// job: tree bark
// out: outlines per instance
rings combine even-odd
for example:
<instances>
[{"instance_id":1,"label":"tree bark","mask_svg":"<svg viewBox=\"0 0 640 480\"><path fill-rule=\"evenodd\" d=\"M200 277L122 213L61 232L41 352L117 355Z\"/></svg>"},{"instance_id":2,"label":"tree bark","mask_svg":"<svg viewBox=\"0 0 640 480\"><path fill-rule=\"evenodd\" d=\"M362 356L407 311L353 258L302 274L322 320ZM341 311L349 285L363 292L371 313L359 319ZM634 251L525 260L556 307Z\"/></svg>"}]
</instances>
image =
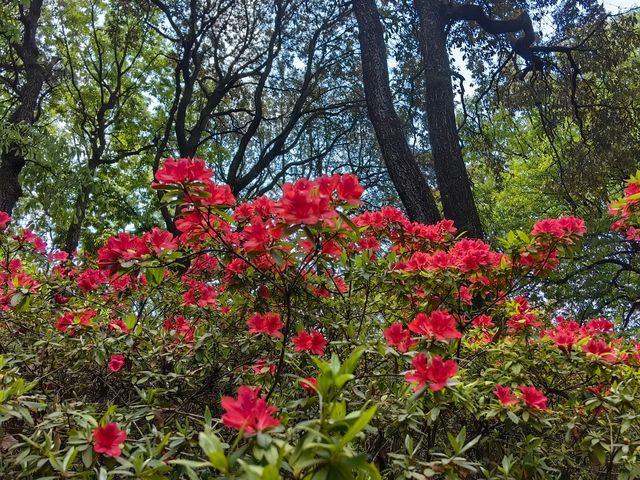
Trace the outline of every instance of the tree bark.
<instances>
[{"instance_id":1,"label":"tree bark","mask_svg":"<svg viewBox=\"0 0 640 480\"><path fill-rule=\"evenodd\" d=\"M89 204L95 170L91 174L91 180L89 184L83 186L77 195L74 208L74 217L70 224L66 234L63 250L68 253L71 254L76 251L79 245L80 237L82 229L86 216L86 212Z\"/></svg>"},{"instance_id":2,"label":"tree bark","mask_svg":"<svg viewBox=\"0 0 640 480\"><path fill-rule=\"evenodd\" d=\"M374 0L353 0L353 9L358 23L364 88L368 114L375 131L377 140L388 172L409 217L413 221L429 224L437 222L440 217L433 194L409 147L400 119L395 110L389 80L386 48L382 23Z\"/></svg>"},{"instance_id":3,"label":"tree bark","mask_svg":"<svg viewBox=\"0 0 640 480\"><path fill-rule=\"evenodd\" d=\"M453 220L457 228L472 237L483 238L483 231L473 196L470 182L464 162L455 117L455 108L453 88L451 80L450 63L446 41L445 25L447 20L446 3L439 0L414 0L414 4L419 20L419 42L423 60L425 84L425 109L434 165L445 217Z\"/></svg>"},{"instance_id":4,"label":"tree bark","mask_svg":"<svg viewBox=\"0 0 640 480\"><path fill-rule=\"evenodd\" d=\"M46 74L46 69L40 62L36 36L43 0L32 0L26 12L21 6L20 15L20 21L23 26L23 33L21 43L13 46L23 65L24 82L17 92L18 98L17 106L10 118L9 123L16 126L33 124L35 120L38 106L41 96ZM9 145L5 151L0 157L0 210L11 215L14 208L22 192L19 176L26 162L26 158L22 150L22 145Z\"/></svg>"},{"instance_id":5,"label":"tree bark","mask_svg":"<svg viewBox=\"0 0 640 480\"><path fill-rule=\"evenodd\" d=\"M0 171L0 211L5 212L11 215L14 208L18 200L22 193L22 189L19 180L19 175L22 169L25 164L25 160L23 156L19 154L15 147L13 147L1 156Z\"/></svg>"}]
</instances>

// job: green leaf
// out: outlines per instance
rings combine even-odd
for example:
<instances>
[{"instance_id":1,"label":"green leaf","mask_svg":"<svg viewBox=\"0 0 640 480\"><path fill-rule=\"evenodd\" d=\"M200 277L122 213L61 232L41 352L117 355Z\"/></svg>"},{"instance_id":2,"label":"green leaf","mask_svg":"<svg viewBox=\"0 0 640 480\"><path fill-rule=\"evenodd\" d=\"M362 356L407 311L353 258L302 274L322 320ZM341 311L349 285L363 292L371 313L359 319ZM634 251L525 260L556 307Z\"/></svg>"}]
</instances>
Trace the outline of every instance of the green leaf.
<instances>
[{"instance_id":1,"label":"green leaf","mask_svg":"<svg viewBox=\"0 0 640 480\"><path fill-rule=\"evenodd\" d=\"M342 438L340 442L342 446L344 446L355 438L357 434L361 432L369 423L375 414L377 409L376 404L374 406L362 412L358 418L354 423L348 430Z\"/></svg>"},{"instance_id":2,"label":"green leaf","mask_svg":"<svg viewBox=\"0 0 640 480\"><path fill-rule=\"evenodd\" d=\"M223 444L213 432L207 430L207 431L199 433L199 444L207 456L211 465L215 468L225 473L228 471L229 465L228 461L224 452Z\"/></svg>"},{"instance_id":3,"label":"green leaf","mask_svg":"<svg viewBox=\"0 0 640 480\"><path fill-rule=\"evenodd\" d=\"M183 465L184 466L196 469L205 468L210 466L209 462L196 461L185 459L175 459L168 462L171 464Z\"/></svg>"},{"instance_id":4,"label":"green leaf","mask_svg":"<svg viewBox=\"0 0 640 480\"><path fill-rule=\"evenodd\" d=\"M279 470L275 465L271 464L270 464L266 466L265 466L263 470L261 478L264 480L280 480L281 476L280 478Z\"/></svg>"},{"instance_id":5,"label":"green leaf","mask_svg":"<svg viewBox=\"0 0 640 480\"><path fill-rule=\"evenodd\" d=\"M73 464L73 462L75 459L78 453L78 451L76 447L71 447L65 456L62 462L62 467L63 471L67 471L68 467Z\"/></svg>"},{"instance_id":6,"label":"green leaf","mask_svg":"<svg viewBox=\"0 0 640 480\"><path fill-rule=\"evenodd\" d=\"M165 267L148 267L146 270L146 276L150 286L155 287L159 286L165 278Z\"/></svg>"}]
</instances>

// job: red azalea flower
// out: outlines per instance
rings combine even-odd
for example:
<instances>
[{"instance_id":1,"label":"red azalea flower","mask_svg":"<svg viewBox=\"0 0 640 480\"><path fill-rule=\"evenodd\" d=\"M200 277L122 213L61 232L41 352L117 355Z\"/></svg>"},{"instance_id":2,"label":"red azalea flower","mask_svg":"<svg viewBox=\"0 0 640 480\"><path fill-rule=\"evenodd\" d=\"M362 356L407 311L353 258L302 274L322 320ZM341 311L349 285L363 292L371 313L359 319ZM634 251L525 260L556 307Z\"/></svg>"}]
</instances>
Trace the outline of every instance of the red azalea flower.
<instances>
[{"instance_id":1,"label":"red azalea flower","mask_svg":"<svg viewBox=\"0 0 640 480\"><path fill-rule=\"evenodd\" d=\"M558 239L571 236L586 234L586 228L583 220L576 217L561 217L557 219L544 219L535 223L531 233L534 236L546 235ZM565 238L569 243L573 243L569 238Z\"/></svg>"},{"instance_id":2,"label":"red azalea flower","mask_svg":"<svg viewBox=\"0 0 640 480\"><path fill-rule=\"evenodd\" d=\"M586 233L587 231L584 220L576 217L570 216L563 216L558 219L558 222L565 231L570 234L576 234L581 235Z\"/></svg>"},{"instance_id":3,"label":"red azalea flower","mask_svg":"<svg viewBox=\"0 0 640 480\"><path fill-rule=\"evenodd\" d=\"M275 212L287 223L292 224L315 224L323 220L334 219L337 215L335 210L331 205L331 200L330 196L322 192L319 183L306 179L300 179L293 183L285 183L282 187L282 196L280 200L274 208Z\"/></svg>"},{"instance_id":4,"label":"red azalea flower","mask_svg":"<svg viewBox=\"0 0 640 480\"><path fill-rule=\"evenodd\" d=\"M171 233L165 230L159 229L158 227L154 227L151 231L146 233L143 238L155 253L159 255L163 251L173 251L178 248L178 244Z\"/></svg>"},{"instance_id":5,"label":"red azalea flower","mask_svg":"<svg viewBox=\"0 0 640 480\"><path fill-rule=\"evenodd\" d=\"M248 269L249 265L243 258L235 258L229 262L225 267L225 275L224 279L225 283L229 283L234 276L243 272Z\"/></svg>"},{"instance_id":6,"label":"red azalea flower","mask_svg":"<svg viewBox=\"0 0 640 480\"><path fill-rule=\"evenodd\" d=\"M168 331L175 331L176 335L180 338L186 343L190 343L194 341L195 333L194 329L189 321L184 316L180 315L172 319L165 320L164 328Z\"/></svg>"},{"instance_id":7,"label":"red azalea flower","mask_svg":"<svg viewBox=\"0 0 640 480\"><path fill-rule=\"evenodd\" d=\"M569 352L581 337L581 329L577 322L573 321L568 321L562 317L557 317L558 323L553 329L546 332L546 334L561 351Z\"/></svg>"},{"instance_id":8,"label":"red azalea flower","mask_svg":"<svg viewBox=\"0 0 640 480\"><path fill-rule=\"evenodd\" d=\"M429 317L422 313L418 314L414 320L408 325L411 331L428 337L432 337L440 341L445 341L449 339L454 339L461 338L462 334L456 328L457 323L455 317L448 312L443 310L434 310Z\"/></svg>"},{"instance_id":9,"label":"red azalea flower","mask_svg":"<svg viewBox=\"0 0 640 480\"><path fill-rule=\"evenodd\" d=\"M241 237L243 241L243 246L246 252L256 251L260 252L264 252L272 243L280 238L282 233L282 228L274 225L272 220L266 222L260 217L254 216L241 232Z\"/></svg>"},{"instance_id":10,"label":"red azalea flower","mask_svg":"<svg viewBox=\"0 0 640 480\"><path fill-rule=\"evenodd\" d=\"M109 325L109 329L122 332L122 333L126 333L130 332L126 324L122 320L118 319L115 319L111 321Z\"/></svg>"},{"instance_id":11,"label":"red azalea flower","mask_svg":"<svg viewBox=\"0 0 640 480\"><path fill-rule=\"evenodd\" d=\"M75 314L71 312L66 312L68 313L63 314L58 320L56 324L56 329L59 331L66 331L69 327L69 326L73 324L75 319Z\"/></svg>"},{"instance_id":12,"label":"red azalea flower","mask_svg":"<svg viewBox=\"0 0 640 480\"><path fill-rule=\"evenodd\" d=\"M203 282L192 280L188 281L189 290L182 295L184 306L189 305L205 307L217 304L217 292L214 287Z\"/></svg>"},{"instance_id":13,"label":"red azalea flower","mask_svg":"<svg viewBox=\"0 0 640 480\"><path fill-rule=\"evenodd\" d=\"M531 232L531 235L535 236L538 235L547 235L558 238L563 236L565 231L561 224L559 223L557 219L550 219L542 219L535 223Z\"/></svg>"},{"instance_id":14,"label":"red azalea flower","mask_svg":"<svg viewBox=\"0 0 640 480\"><path fill-rule=\"evenodd\" d=\"M104 272L97 270L91 269L87 269L78 276L77 283L78 287L84 292L90 292L96 290L99 285L107 282Z\"/></svg>"},{"instance_id":15,"label":"red azalea flower","mask_svg":"<svg viewBox=\"0 0 640 480\"><path fill-rule=\"evenodd\" d=\"M97 311L93 309L88 309L83 312L82 312L78 318L78 324L82 326L91 326L92 324L92 319L97 315Z\"/></svg>"},{"instance_id":16,"label":"red azalea flower","mask_svg":"<svg viewBox=\"0 0 640 480\"><path fill-rule=\"evenodd\" d=\"M568 352L577 341L578 339L573 332L571 332L564 330L556 330L558 331L551 332L549 336L553 341L556 346L563 351Z\"/></svg>"},{"instance_id":17,"label":"red azalea flower","mask_svg":"<svg viewBox=\"0 0 640 480\"><path fill-rule=\"evenodd\" d=\"M612 362L616 360L616 356L613 348L609 346L605 341L601 340L596 340L592 339L584 345L583 344L582 349L585 353L597 356L604 361L608 362Z\"/></svg>"},{"instance_id":18,"label":"red azalea flower","mask_svg":"<svg viewBox=\"0 0 640 480\"><path fill-rule=\"evenodd\" d=\"M605 385L599 384L598 385L592 386L588 386L587 389L592 395L596 396L600 396L603 394L604 386Z\"/></svg>"},{"instance_id":19,"label":"red azalea flower","mask_svg":"<svg viewBox=\"0 0 640 480\"><path fill-rule=\"evenodd\" d=\"M53 297L56 304L64 304L68 303L70 299L62 294L60 293L55 293Z\"/></svg>"},{"instance_id":20,"label":"red azalea flower","mask_svg":"<svg viewBox=\"0 0 640 480\"><path fill-rule=\"evenodd\" d=\"M640 228L637 228L632 226L630 227L629 227L626 233L626 240L630 240L631 241L636 240L636 241L640 240Z\"/></svg>"},{"instance_id":21,"label":"red azalea flower","mask_svg":"<svg viewBox=\"0 0 640 480\"><path fill-rule=\"evenodd\" d=\"M291 339L295 345L294 350L296 352L301 352L306 351L319 356L323 356L326 343L326 339L317 330L313 329L310 334L303 330L293 337Z\"/></svg>"},{"instance_id":22,"label":"red azalea flower","mask_svg":"<svg viewBox=\"0 0 640 480\"><path fill-rule=\"evenodd\" d=\"M411 383L416 383L415 391L418 390L428 382L430 390L438 391L447 386L448 380L454 376L458 372L459 368L456 362L452 360L443 361L440 356L434 356L429 365L426 364L426 353L420 353L412 359L412 365L415 370L405 373L405 379Z\"/></svg>"},{"instance_id":23,"label":"red azalea flower","mask_svg":"<svg viewBox=\"0 0 640 480\"><path fill-rule=\"evenodd\" d=\"M89 309L79 314L78 313L68 312L62 315L58 320L55 328L59 331L64 331L68 330L72 326L92 326L92 318L96 316L97 312L93 309ZM73 335L73 330L69 332Z\"/></svg>"},{"instance_id":24,"label":"red azalea flower","mask_svg":"<svg viewBox=\"0 0 640 480\"><path fill-rule=\"evenodd\" d=\"M15 293L19 289L26 289L31 293L35 293L40 286L32 277L23 272L20 272L11 274L11 279L9 283L9 293Z\"/></svg>"},{"instance_id":25,"label":"red azalea flower","mask_svg":"<svg viewBox=\"0 0 640 480\"><path fill-rule=\"evenodd\" d=\"M69 255L67 252L63 251L58 251L51 253L48 257L50 261L57 262L64 262L68 259Z\"/></svg>"},{"instance_id":26,"label":"red azalea flower","mask_svg":"<svg viewBox=\"0 0 640 480\"><path fill-rule=\"evenodd\" d=\"M5 212L0 212L0 232L4 231L8 225L11 221L11 217Z\"/></svg>"},{"instance_id":27,"label":"red azalea flower","mask_svg":"<svg viewBox=\"0 0 640 480\"><path fill-rule=\"evenodd\" d=\"M227 185L216 185L210 180L205 180L206 186L204 189L199 189L209 195L200 199L201 204L205 205L228 206L235 205L236 200L232 193L231 188Z\"/></svg>"},{"instance_id":28,"label":"red azalea flower","mask_svg":"<svg viewBox=\"0 0 640 480\"><path fill-rule=\"evenodd\" d=\"M277 406L269 406L264 398L259 398L260 387L252 388L248 386L240 386L237 394L237 398L229 397L223 397L221 401L221 405L225 412L222 418L224 425L230 428L241 430L249 434L262 431L269 428L277 426L282 422L278 419L271 416L273 413L279 410Z\"/></svg>"},{"instance_id":29,"label":"red azalea flower","mask_svg":"<svg viewBox=\"0 0 640 480\"><path fill-rule=\"evenodd\" d=\"M111 275L116 273L123 263L125 263L140 259L144 255L148 255L150 250L144 238L125 233L121 233L116 236L110 237L102 248L98 252L98 264L101 270L108 270Z\"/></svg>"},{"instance_id":30,"label":"red azalea flower","mask_svg":"<svg viewBox=\"0 0 640 480\"><path fill-rule=\"evenodd\" d=\"M597 318L589 320L583 328L585 335L592 335L600 333L612 333L614 326L611 322L604 318Z\"/></svg>"},{"instance_id":31,"label":"red azalea flower","mask_svg":"<svg viewBox=\"0 0 640 480\"><path fill-rule=\"evenodd\" d=\"M494 324L493 319L489 316L485 314L481 314L473 319L471 323L472 323L473 326L478 327L490 327L494 326Z\"/></svg>"},{"instance_id":32,"label":"red azalea flower","mask_svg":"<svg viewBox=\"0 0 640 480\"><path fill-rule=\"evenodd\" d=\"M502 406L506 406L516 404L520 400L516 396L512 395L511 388L499 385L496 385L495 389L493 393L497 396Z\"/></svg>"},{"instance_id":33,"label":"red azalea flower","mask_svg":"<svg viewBox=\"0 0 640 480\"><path fill-rule=\"evenodd\" d=\"M124 356L120 355L112 355L108 364L109 369L114 373L115 373L121 370L124 365L126 359Z\"/></svg>"},{"instance_id":34,"label":"red azalea flower","mask_svg":"<svg viewBox=\"0 0 640 480\"><path fill-rule=\"evenodd\" d=\"M361 204L360 198L364 192L364 188L359 183L358 178L354 175L347 174L343 175L339 175L336 189L339 199L350 204Z\"/></svg>"},{"instance_id":35,"label":"red azalea flower","mask_svg":"<svg viewBox=\"0 0 640 480\"><path fill-rule=\"evenodd\" d=\"M280 331L284 325L279 314L271 313L267 313L263 315L256 312L246 323L249 328L250 328L249 333L264 333L270 336L277 337L282 337L282 332Z\"/></svg>"},{"instance_id":36,"label":"red azalea flower","mask_svg":"<svg viewBox=\"0 0 640 480\"><path fill-rule=\"evenodd\" d=\"M383 334L388 346L395 346L399 352L406 352L417 344L417 340L411 338L409 330L404 329L401 323L394 323L384 330Z\"/></svg>"},{"instance_id":37,"label":"red azalea flower","mask_svg":"<svg viewBox=\"0 0 640 480\"><path fill-rule=\"evenodd\" d=\"M93 431L94 451L97 453L102 453L111 457L117 457L121 455L121 449L123 444L127 438L127 433L120 430L117 423L109 423L98 427Z\"/></svg>"},{"instance_id":38,"label":"red azalea flower","mask_svg":"<svg viewBox=\"0 0 640 480\"><path fill-rule=\"evenodd\" d=\"M32 244L35 250L40 253L45 253L46 249L46 242L39 237L34 234L30 229L25 229L21 230L23 231L21 237L19 237L20 241L24 241Z\"/></svg>"},{"instance_id":39,"label":"red azalea flower","mask_svg":"<svg viewBox=\"0 0 640 480\"><path fill-rule=\"evenodd\" d=\"M299 380L300 387L314 394L318 393L317 392L316 388L318 384L318 380L316 378L312 377L306 377L303 379Z\"/></svg>"},{"instance_id":40,"label":"red azalea flower","mask_svg":"<svg viewBox=\"0 0 640 480\"><path fill-rule=\"evenodd\" d=\"M172 184L198 182L204 182L211 179L212 171L205 166L204 160L197 158L180 158L176 160L172 158L167 158L162 166L156 173L155 177L159 184Z\"/></svg>"},{"instance_id":41,"label":"red azalea flower","mask_svg":"<svg viewBox=\"0 0 640 480\"><path fill-rule=\"evenodd\" d=\"M261 375L265 374L274 375L277 369L277 365L273 363L269 363L266 359L260 359L255 362L251 367L252 371L257 375Z\"/></svg>"},{"instance_id":42,"label":"red azalea flower","mask_svg":"<svg viewBox=\"0 0 640 480\"><path fill-rule=\"evenodd\" d=\"M530 328L536 328L542 326L542 323L537 319L536 314L532 312L527 300L525 297L521 296L515 299L515 304L517 311L517 313L511 316L507 323L509 333L518 333Z\"/></svg>"},{"instance_id":43,"label":"red azalea flower","mask_svg":"<svg viewBox=\"0 0 640 480\"><path fill-rule=\"evenodd\" d=\"M528 407L543 410L547 410L547 403L548 399L544 394L533 386L529 387L525 386L519 386L518 388L522 393L522 399Z\"/></svg>"}]
</instances>

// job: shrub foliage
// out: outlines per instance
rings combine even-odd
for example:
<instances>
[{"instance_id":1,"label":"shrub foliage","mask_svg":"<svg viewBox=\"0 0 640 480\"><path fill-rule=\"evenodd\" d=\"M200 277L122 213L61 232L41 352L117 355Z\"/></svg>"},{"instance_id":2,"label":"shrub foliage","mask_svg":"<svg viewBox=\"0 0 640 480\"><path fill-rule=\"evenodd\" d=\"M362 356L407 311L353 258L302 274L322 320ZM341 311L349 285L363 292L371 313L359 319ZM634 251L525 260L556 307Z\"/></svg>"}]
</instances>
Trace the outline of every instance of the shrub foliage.
<instances>
[{"instance_id":1,"label":"shrub foliage","mask_svg":"<svg viewBox=\"0 0 640 480\"><path fill-rule=\"evenodd\" d=\"M498 253L481 241L458 237L451 221L430 225L412 223L391 206L372 212L359 211L362 188L354 176L338 175L283 184L281 197L238 204L227 186L214 184L203 160L168 159L152 184L178 216L179 237L157 228L142 235L122 233L109 239L96 256L47 253L45 243L27 230L11 226L9 217L0 217L0 470L12 478L220 478L273 479L576 478L638 478L640 449L640 346L630 337L622 338L610 321L600 318L580 324L530 304L522 293L570 258L585 231L583 221L570 217L538 221L531 232L510 232ZM637 184L632 181L626 197L613 207L624 213L616 226L637 239L631 214L638 202Z\"/></svg>"}]
</instances>

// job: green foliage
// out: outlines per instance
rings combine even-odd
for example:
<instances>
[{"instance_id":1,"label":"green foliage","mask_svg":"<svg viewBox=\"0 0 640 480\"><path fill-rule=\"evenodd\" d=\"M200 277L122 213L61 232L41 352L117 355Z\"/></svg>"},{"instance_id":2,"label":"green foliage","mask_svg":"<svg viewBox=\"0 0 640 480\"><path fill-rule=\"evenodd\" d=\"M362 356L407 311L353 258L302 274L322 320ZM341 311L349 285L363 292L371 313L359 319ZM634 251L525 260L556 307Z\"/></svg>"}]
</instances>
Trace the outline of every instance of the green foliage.
<instances>
[{"instance_id":1,"label":"green foliage","mask_svg":"<svg viewBox=\"0 0 640 480\"><path fill-rule=\"evenodd\" d=\"M306 186L298 202L314 202L327 194L326 211L302 223L286 220L298 207L280 199L261 217L243 217L242 211L264 202L229 209L233 199L225 187L208 184L199 179L162 183L167 200L190 199L181 221L195 221L179 239L157 229L141 238L120 233L99 250L98 263L90 257L45 256L40 242L28 232L8 229L0 238L3 262L0 322L0 407L1 471L15 478L87 478L372 479L485 478L489 479L604 478L637 478L640 449L640 353L638 344L619 336L605 320L576 323L550 321L543 304L535 309L518 293L550 274L557 253L569 260L578 252L583 223L571 218L536 223L535 230L510 232L502 243L501 255L482 242L456 239L447 221L436 226L412 225L394 208L350 217L354 194L320 191L321 182L349 185L350 176L286 186ZM114 450L105 449L97 435L107 425L126 436ZM448 333L422 322L437 311L452 315ZM321 349L301 343L302 330L322 337ZM405 349L390 332L391 324L408 334ZM443 379L436 360L443 358L456 369ZM254 323L268 314L277 316L274 328ZM512 401L497 396L498 385L512 393ZM438 259L440 267L416 266L426 259ZM319 217L331 214L333 221L324 223Z\"/></svg>"}]
</instances>

